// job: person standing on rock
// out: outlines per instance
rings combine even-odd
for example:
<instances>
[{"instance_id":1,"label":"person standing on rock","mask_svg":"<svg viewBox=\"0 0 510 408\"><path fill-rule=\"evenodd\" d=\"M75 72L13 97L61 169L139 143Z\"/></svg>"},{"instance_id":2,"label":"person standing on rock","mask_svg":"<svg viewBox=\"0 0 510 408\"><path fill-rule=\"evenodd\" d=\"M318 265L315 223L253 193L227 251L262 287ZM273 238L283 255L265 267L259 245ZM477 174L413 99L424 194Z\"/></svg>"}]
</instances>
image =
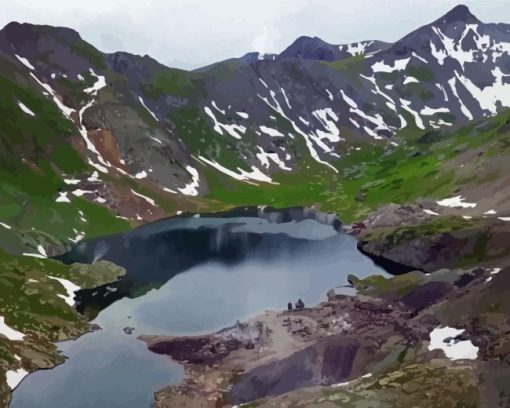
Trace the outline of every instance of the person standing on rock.
<instances>
[{"instance_id":1,"label":"person standing on rock","mask_svg":"<svg viewBox=\"0 0 510 408\"><path fill-rule=\"evenodd\" d=\"M295 309L298 310L304 309L305 306L304 303L301 298L296 302Z\"/></svg>"},{"instance_id":2,"label":"person standing on rock","mask_svg":"<svg viewBox=\"0 0 510 408\"><path fill-rule=\"evenodd\" d=\"M288 306L287 307L289 312L293 310L293 307L291 302L288 302Z\"/></svg>"}]
</instances>

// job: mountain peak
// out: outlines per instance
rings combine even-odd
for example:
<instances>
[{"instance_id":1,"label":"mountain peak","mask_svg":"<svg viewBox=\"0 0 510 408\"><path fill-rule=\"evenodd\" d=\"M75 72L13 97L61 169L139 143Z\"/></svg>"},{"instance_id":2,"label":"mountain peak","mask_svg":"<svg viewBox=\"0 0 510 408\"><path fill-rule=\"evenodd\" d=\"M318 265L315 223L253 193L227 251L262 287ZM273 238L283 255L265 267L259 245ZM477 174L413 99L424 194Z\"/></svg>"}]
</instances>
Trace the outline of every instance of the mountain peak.
<instances>
[{"instance_id":1,"label":"mountain peak","mask_svg":"<svg viewBox=\"0 0 510 408\"><path fill-rule=\"evenodd\" d=\"M442 17L437 20L436 23L443 23L441 24L457 22L474 23L481 23L471 12L467 6L463 5L458 5L452 9Z\"/></svg>"},{"instance_id":2,"label":"mountain peak","mask_svg":"<svg viewBox=\"0 0 510 408\"><path fill-rule=\"evenodd\" d=\"M279 54L279 58L293 58L314 59L319 60L332 61L336 59L336 55L339 51L337 46L328 43L317 37L301 36L295 40L292 44Z\"/></svg>"}]
</instances>

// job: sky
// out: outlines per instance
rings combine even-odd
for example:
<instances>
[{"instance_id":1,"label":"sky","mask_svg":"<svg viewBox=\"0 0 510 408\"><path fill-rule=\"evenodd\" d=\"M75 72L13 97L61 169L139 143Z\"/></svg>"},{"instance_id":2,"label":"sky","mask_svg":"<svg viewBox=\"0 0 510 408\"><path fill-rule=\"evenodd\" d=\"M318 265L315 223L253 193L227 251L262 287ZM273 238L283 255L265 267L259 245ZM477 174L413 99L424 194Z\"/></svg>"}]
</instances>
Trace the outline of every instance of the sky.
<instances>
[{"instance_id":1,"label":"sky","mask_svg":"<svg viewBox=\"0 0 510 408\"><path fill-rule=\"evenodd\" d=\"M228 58L241 56L250 51L269 52L280 52L301 35L316 36L330 43L339 44L374 39L393 42L420 26L434 21L458 4L458 0L209 0L0 0L0 27L12 21L71 27L80 32L83 38L104 52L125 51L142 55L148 54L166 65L186 69L193 69ZM484 22L510 22L509 0L463 0L474 15Z\"/></svg>"}]
</instances>

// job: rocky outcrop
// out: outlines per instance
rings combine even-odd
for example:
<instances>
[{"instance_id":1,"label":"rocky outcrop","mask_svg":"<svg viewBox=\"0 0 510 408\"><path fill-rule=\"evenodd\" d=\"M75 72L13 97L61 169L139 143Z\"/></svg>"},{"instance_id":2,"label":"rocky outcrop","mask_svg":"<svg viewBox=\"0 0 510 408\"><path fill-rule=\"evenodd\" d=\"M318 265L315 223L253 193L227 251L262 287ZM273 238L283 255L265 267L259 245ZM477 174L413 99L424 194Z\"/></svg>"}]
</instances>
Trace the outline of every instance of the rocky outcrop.
<instances>
[{"instance_id":1,"label":"rocky outcrop","mask_svg":"<svg viewBox=\"0 0 510 408\"><path fill-rule=\"evenodd\" d=\"M419 271L389 279L376 276L361 280L349 277L358 292L358 296L329 295L328 301L310 309L288 312L269 312L214 334L197 337L141 337L151 350L185 363L188 375L184 383L156 393L156 407L191 406L215 407L236 405L251 402L256 406L289 406L282 402L306 399L310 403L338 399L354 407L357 401L379 399L393 406L408 406L420 396L426 400L428 405L449 407L470 400L474 406L484 406L484 400L489 400L498 406L504 406L507 391L502 383L488 390L483 379L510 369L510 349L503 345L510 327L507 315L510 310L510 301L502 298L502 293L510 288L509 270L496 271L479 268L468 270L443 270L429 276ZM454 341L470 341L477 349L476 359L450 360L442 351L431 348L431 333L435 328L449 326L464 330ZM498 302L497 310L488 304Z\"/></svg>"},{"instance_id":2,"label":"rocky outcrop","mask_svg":"<svg viewBox=\"0 0 510 408\"><path fill-rule=\"evenodd\" d=\"M481 217L470 219L454 216L443 216L427 214L420 205L399 205L391 204L383 207L361 223L356 223L346 227L346 232L358 238L358 248L392 273L404 273L416 268L430 273L442 268L452 268L470 265L489 265L505 266L510 264L510 255L506 249L504 242L510 235L510 225L498 219Z\"/></svg>"}]
</instances>

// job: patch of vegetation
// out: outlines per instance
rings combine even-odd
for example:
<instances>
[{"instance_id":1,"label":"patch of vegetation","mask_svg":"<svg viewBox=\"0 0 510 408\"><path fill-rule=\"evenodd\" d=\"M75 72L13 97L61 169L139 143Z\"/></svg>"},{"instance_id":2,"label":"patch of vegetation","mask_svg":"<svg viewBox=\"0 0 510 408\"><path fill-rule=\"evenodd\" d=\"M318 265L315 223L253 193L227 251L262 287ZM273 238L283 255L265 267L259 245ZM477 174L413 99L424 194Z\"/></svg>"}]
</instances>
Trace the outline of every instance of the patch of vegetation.
<instances>
[{"instance_id":1,"label":"patch of vegetation","mask_svg":"<svg viewBox=\"0 0 510 408\"><path fill-rule=\"evenodd\" d=\"M405 96L409 98L413 96L413 95L417 95L420 99L420 100L425 101L431 100L434 96L434 94L427 90L421 83L412 82L405 85L404 86L404 91Z\"/></svg>"},{"instance_id":2,"label":"patch of vegetation","mask_svg":"<svg viewBox=\"0 0 510 408\"><path fill-rule=\"evenodd\" d=\"M72 52L76 53L76 54L80 55L90 61L94 68L101 70L106 68L105 60L103 54L94 47L88 43L84 41L78 41L70 46Z\"/></svg>"},{"instance_id":3,"label":"patch of vegetation","mask_svg":"<svg viewBox=\"0 0 510 408\"><path fill-rule=\"evenodd\" d=\"M200 74L174 68L169 68L161 73L156 74L153 78L151 83L145 83L140 86L142 91L149 99L157 99L163 95L172 95L182 97L188 97L192 95L202 95L203 93L201 86L202 77Z\"/></svg>"},{"instance_id":4,"label":"patch of vegetation","mask_svg":"<svg viewBox=\"0 0 510 408\"><path fill-rule=\"evenodd\" d=\"M402 275L398 275L388 279L380 275L373 275L363 279L359 279L353 275L349 275L348 280L349 282L353 283L357 291L363 295L395 299L399 299L411 292L423 283L425 276L423 273L417 271L415 272L410 272Z\"/></svg>"},{"instance_id":5,"label":"patch of vegetation","mask_svg":"<svg viewBox=\"0 0 510 408\"><path fill-rule=\"evenodd\" d=\"M425 66L408 66L406 70L406 73L411 76L419 80L420 81L430 82L434 81L435 77L434 72L429 68Z\"/></svg>"}]
</instances>

